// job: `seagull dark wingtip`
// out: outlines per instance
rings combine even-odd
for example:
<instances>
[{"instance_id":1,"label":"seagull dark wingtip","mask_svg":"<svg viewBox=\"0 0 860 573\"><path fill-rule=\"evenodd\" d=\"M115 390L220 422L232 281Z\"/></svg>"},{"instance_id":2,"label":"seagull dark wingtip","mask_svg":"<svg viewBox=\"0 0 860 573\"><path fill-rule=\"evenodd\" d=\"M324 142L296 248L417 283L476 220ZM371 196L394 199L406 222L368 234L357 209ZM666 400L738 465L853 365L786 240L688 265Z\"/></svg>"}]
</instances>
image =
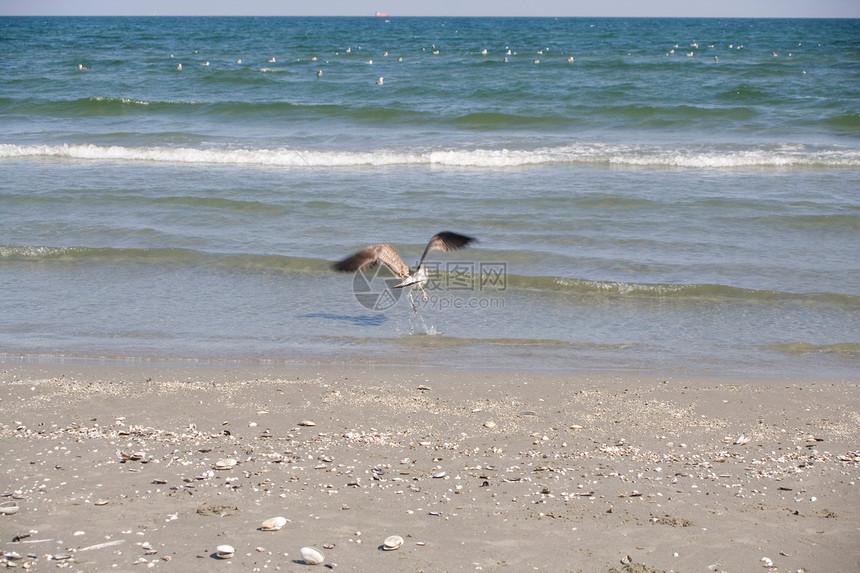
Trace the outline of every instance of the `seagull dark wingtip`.
<instances>
[{"instance_id":1,"label":"seagull dark wingtip","mask_svg":"<svg viewBox=\"0 0 860 573\"><path fill-rule=\"evenodd\" d=\"M472 243L477 241L475 238L450 231L444 231L437 234L436 236L440 238L449 249L454 250L465 247Z\"/></svg>"},{"instance_id":2,"label":"seagull dark wingtip","mask_svg":"<svg viewBox=\"0 0 860 573\"><path fill-rule=\"evenodd\" d=\"M360 265L361 261L357 260L359 258L355 255L354 255L347 258L337 262L333 263L332 266L336 271L341 272L352 272L358 269Z\"/></svg>"},{"instance_id":3,"label":"seagull dark wingtip","mask_svg":"<svg viewBox=\"0 0 860 573\"><path fill-rule=\"evenodd\" d=\"M353 272L359 269L359 266L356 266L353 261L348 259L346 260L340 261L332 264L333 269L339 272L343 272L345 273L349 272Z\"/></svg>"},{"instance_id":4,"label":"seagull dark wingtip","mask_svg":"<svg viewBox=\"0 0 860 573\"><path fill-rule=\"evenodd\" d=\"M373 267L379 263L379 260L368 255L365 250L358 253L341 261L333 263L333 267L336 271L343 272L352 272L369 269Z\"/></svg>"}]
</instances>

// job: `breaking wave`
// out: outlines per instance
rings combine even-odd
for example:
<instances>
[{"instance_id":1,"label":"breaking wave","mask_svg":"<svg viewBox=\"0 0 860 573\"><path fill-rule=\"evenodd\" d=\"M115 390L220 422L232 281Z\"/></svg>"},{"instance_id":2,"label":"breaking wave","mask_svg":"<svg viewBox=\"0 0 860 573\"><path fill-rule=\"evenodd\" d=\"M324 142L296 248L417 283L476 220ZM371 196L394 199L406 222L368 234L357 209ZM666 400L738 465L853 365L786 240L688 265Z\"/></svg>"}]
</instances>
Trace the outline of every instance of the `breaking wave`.
<instances>
[{"instance_id":1,"label":"breaking wave","mask_svg":"<svg viewBox=\"0 0 860 573\"><path fill-rule=\"evenodd\" d=\"M558 164L572 164L617 167L717 169L760 168L799 169L860 167L860 151L836 147L813 147L801 145L763 145L746 147L730 146L723 147L705 146L682 148L642 145L623 145L582 143L528 150L490 149L434 149L422 150L380 149L369 151L324 151L281 148L236 149L216 148L106 146L90 144L35 145L0 144L0 159L39 158L125 162L141 162L323 168L350 168L392 166L436 166L470 168L514 168Z\"/></svg>"}]
</instances>

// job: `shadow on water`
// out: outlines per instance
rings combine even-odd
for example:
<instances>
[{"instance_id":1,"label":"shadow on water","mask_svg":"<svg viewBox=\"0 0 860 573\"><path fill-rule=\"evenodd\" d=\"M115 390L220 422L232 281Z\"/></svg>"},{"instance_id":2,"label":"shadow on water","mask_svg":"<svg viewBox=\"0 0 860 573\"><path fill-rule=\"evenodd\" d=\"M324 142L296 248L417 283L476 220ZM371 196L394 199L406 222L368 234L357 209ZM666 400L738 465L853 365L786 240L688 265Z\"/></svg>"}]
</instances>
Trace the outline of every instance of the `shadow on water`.
<instances>
[{"instance_id":1,"label":"shadow on water","mask_svg":"<svg viewBox=\"0 0 860 573\"><path fill-rule=\"evenodd\" d=\"M309 314L301 315L302 318L323 318L328 320L332 320L348 322L357 326L379 326L388 320L387 316L382 314L350 316L351 315L342 315L330 313L313 313Z\"/></svg>"}]
</instances>

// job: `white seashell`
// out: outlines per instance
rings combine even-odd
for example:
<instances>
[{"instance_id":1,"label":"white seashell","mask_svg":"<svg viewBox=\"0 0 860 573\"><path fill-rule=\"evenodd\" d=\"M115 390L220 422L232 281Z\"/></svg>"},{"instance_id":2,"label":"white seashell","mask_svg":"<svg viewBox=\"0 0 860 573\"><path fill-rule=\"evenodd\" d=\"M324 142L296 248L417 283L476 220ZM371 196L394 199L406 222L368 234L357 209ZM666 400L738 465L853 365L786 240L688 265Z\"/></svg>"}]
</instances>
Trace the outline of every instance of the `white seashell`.
<instances>
[{"instance_id":1,"label":"white seashell","mask_svg":"<svg viewBox=\"0 0 860 573\"><path fill-rule=\"evenodd\" d=\"M19 506L14 502L5 502L0 505L0 514L5 515L11 515L16 514L19 510Z\"/></svg>"},{"instance_id":2,"label":"white seashell","mask_svg":"<svg viewBox=\"0 0 860 573\"><path fill-rule=\"evenodd\" d=\"M216 549L216 556L221 559L228 559L233 557L235 550L233 546L224 544L226 545L219 545Z\"/></svg>"},{"instance_id":3,"label":"white seashell","mask_svg":"<svg viewBox=\"0 0 860 573\"><path fill-rule=\"evenodd\" d=\"M742 434L735 440L733 445L744 445L748 444L751 440L751 438Z\"/></svg>"},{"instance_id":4,"label":"white seashell","mask_svg":"<svg viewBox=\"0 0 860 573\"><path fill-rule=\"evenodd\" d=\"M279 516L280 517L274 517L263 521L259 529L263 531L278 531L287 523L287 519Z\"/></svg>"},{"instance_id":5,"label":"white seashell","mask_svg":"<svg viewBox=\"0 0 860 573\"><path fill-rule=\"evenodd\" d=\"M300 551L301 556L304 562L309 565L318 565L323 563L325 558L323 554L319 551L313 548L309 547L303 547Z\"/></svg>"},{"instance_id":6,"label":"white seashell","mask_svg":"<svg viewBox=\"0 0 860 573\"><path fill-rule=\"evenodd\" d=\"M237 465L237 460L230 458L220 459L215 463L215 469L220 470L225 470L230 469Z\"/></svg>"},{"instance_id":7,"label":"white seashell","mask_svg":"<svg viewBox=\"0 0 860 573\"><path fill-rule=\"evenodd\" d=\"M306 421L302 421L297 425L301 426L310 427L316 426L315 422L308 420L304 420Z\"/></svg>"},{"instance_id":8,"label":"white seashell","mask_svg":"<svg viewBox=\"0 0 860 573\"><path fill-rule=\"evenodd\" d=\"M404 542L403 538L397 535L392 535L385 539L383 546L383 550L387 551L391 551L396 550L400 548Z\"/></svg>"}]
</instances>

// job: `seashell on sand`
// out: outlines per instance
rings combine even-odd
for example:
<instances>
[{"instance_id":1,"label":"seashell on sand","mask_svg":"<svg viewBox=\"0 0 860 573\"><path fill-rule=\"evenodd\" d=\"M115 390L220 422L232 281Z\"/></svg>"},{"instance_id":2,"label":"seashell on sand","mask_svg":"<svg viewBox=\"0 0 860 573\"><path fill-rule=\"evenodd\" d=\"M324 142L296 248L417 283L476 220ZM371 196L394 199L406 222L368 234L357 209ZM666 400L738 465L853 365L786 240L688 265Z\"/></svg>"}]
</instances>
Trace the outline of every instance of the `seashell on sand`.
<instances>
[{"instance_id":1,"label":"seashell on sand","mask_svg":"<svg viewBox=\"0 0 860 573\"><path fill-rule=\"evenodd\" d=\"M383 550L387 551L391 551L399 549L404 543L404 539L400 536L396 535L393 535L386 538L383 543Z\"/></svg>"},{"instance_id":2,"label":"seashell on sand","mask_svg":"<svg viewBox=\"0 0 860 573\"><path fill-rule=\"evenodd\" d=\"M224 544L226 545L219 545L216 549L216 556L220 559L228 559L233 557L235 550L233 546Z\"/></svg>"},{"instance_id":3,"label":"seashell on sand","mask_svg":"<svg viewBox=\"0 0 860 573\"><path fill-rule=\"evenodd\" d=\"M225 470L230 469L236 466L238 462L234 459L230 458L226 458L224 459L220 459L216 462L214 467L218 470Z\"/></svg>"},{"instance_id":4,"label":"seashell on sand","mask_svg":"<svg viewBox=\"0 0 860 573\"><path fill-rule=\"evenodd\" d=\"M14 502L3 502L0 506L0 515L11 515L16 514L19 510L19 506Z\"/></svg>"},{"instance_id":5,"label":"seashell on sand","mask_svg":"<svg viewBox=\"0 0 860 573\"><path fill-rule=\"evenodd\" d=\"M287 519L279 516L280 517L274 517L263 521L259 529L262 531L278 531L287 523Z\"/></svg>"},{"instance_id":6,"label":"seashell on sand","mask_svg":"<svg viewBox=\"0 0 860 573\"><path fill-rule=\"evenodd\" d=\"M310 427L316 426L315 422L314 422L310 420L305 420L298 423L299 426Z\"/></svg>"},{"instance_id":7,"label":"seashell on sand","mask_svg":"<svg viewBox=\"0 0 860 573\"><path fill-rule=\"evenodd\" d=\"M310 547L303 547L300 551L301 556L304 562L309 565L318 565L323 563L325 558L323 554L319 551L314 548Z\"/></svg>"}]
</instances>

